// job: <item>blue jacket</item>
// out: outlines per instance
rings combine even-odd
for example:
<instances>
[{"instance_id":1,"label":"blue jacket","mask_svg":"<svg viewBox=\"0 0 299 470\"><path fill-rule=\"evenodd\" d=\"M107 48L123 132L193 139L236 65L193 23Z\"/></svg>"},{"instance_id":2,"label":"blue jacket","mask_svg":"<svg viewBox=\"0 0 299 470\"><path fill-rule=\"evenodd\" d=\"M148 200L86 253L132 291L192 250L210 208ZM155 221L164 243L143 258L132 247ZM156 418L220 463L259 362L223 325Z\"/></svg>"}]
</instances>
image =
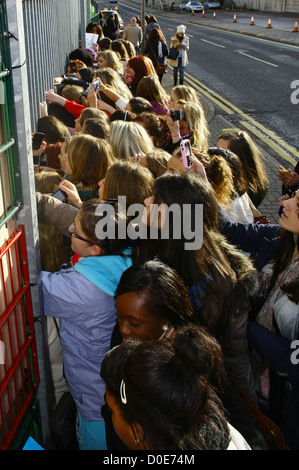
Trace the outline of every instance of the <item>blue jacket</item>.
<instances>
[{"instance_id":1,"label":"blue jacket","mask_svg":"<svg viewBox=\"0 0 299 470\"><path fill-rule=\"evenodd\" d=\"M221 209L221 223L219 228L222 234L226 236L227 240L232 244L236 246L245 252L251 253L256 268L260 271L267 263L276 249L277 249L280 243L280 233L281 227L277 224L263 224L257 223L253 224L233 223L230 221Z\"/></svg>"},{"instance_id":2,"label":"blue jacket","mask_svg":"<svg viewBox=\"0 0 299 470\"><path fill-rule=\"evenodd\" d=\"M110 348L110 341L116 318L114 302L114 293L123 272L132 265L131 257L113 256L99 256L97 257L89 257L79 260L74 267L67 267L55 273L41 272L40 282L43 298L45 315L60 318L60 336L63 353L65 376L71 393L82 416L88 421L98 421L103 419L101 415L101 408L104 402L105 385L100 376L100 370L102 359ZM124 254L130 254L132 251L125 250Z\"/></svg>"}]
</instances>

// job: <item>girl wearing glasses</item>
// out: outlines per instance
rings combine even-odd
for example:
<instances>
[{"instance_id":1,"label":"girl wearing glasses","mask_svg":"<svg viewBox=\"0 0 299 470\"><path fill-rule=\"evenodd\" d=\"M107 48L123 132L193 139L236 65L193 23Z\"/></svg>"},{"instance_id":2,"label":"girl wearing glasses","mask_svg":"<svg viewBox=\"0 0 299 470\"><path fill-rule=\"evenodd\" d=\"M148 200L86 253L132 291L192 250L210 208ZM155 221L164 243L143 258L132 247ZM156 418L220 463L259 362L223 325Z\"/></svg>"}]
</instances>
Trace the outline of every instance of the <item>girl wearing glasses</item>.
<instances>
[{"instance_id":1,"label":"girl wearing glasses","mask_svg":"<svg viewBox=\"0 0 299 470\"><path fill-rule=\"evenodd\" d=\"M131 249L127 247L127 241L123 239L117 240L118 225L121 218L116 206L99 204L97 200L90 200L83 204L70 229L72 240L72 250L78 255L78 261L71 267L64 266L59 272L53 273L42 271L40 282L44 304L44 315L59 318L60 322L60 336L63 355L65 377L70 391L77 407L77 433L79 448L83 450L106 450L105 426L101 413L101 408L104 403L105 385L99 374L102 360L109 348L111 336L116 319L114 303L114 293L122 273L132 265ZM111 216L111 220L114 225L116 240L108 236L110 230L99 230L106 215L104 211L105 207Z\"/></svg>"}]
</instances>

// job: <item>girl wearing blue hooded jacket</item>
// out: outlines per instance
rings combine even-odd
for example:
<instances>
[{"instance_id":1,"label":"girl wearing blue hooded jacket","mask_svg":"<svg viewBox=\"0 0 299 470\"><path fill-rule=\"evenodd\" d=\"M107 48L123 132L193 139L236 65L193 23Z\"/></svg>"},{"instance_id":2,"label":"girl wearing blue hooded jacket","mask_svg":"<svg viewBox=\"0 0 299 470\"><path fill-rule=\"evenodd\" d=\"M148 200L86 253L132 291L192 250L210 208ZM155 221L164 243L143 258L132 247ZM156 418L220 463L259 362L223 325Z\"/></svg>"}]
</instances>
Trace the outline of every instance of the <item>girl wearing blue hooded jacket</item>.
<instances>
[{"instance_id":1,"label":"girl wearing blue hooded jacket","mask_svg":"<svg viewBox=\"0 0 299 470\"><path fill-rule=\"evenodd\" d=\"M117 212L117 207L106 203L100 204L98 200L89 200L83 204L69 230L72 238L73 262L71 266L63 266L59 272L53 273L42 271L40 282L43 298L45 315L60 318L60 335L64 364L64 371L68 386L78 410L77 423L77 436L80 450L106 450L105 426L101 413L101 408L104 402L105 385L100 376L101 362L110 347L111 336L116 319L114 303L114 293L123 272L132 265L132 252L124 239L117 240L117 232L121 216ZM109 236L109 227L103 222L108 215L115 228L116 240Z\"/></svg>"}]
</instances>

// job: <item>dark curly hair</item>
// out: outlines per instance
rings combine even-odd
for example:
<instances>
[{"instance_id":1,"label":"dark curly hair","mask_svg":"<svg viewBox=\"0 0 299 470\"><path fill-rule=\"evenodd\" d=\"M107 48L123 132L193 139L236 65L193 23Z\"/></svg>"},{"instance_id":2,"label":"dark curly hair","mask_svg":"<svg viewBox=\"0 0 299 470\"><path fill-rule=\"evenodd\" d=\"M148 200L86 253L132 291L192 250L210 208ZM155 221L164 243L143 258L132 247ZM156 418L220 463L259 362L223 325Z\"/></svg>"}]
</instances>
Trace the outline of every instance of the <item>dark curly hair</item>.
<instances>
[{"instance_id":1,"label":"dark curly hair","mask_svg":"<svg viewBox=\"0 0 299 470\"><path fill-rule=\"evenodd\" d=\"M105 382L108 392L113 396L120 408L123 418L128 424L137 423L143 430L147 448L152 450L226 450L229 444L230 434L223 407L212 383L220 384L225 380L221 349L218 343L204 329L189 325L177 331L172 342L168 340L138 341L129 341L111 350L102 362L101 375ZM126 405L121 399L120 386L125 387Z\"/></svg>"}]
</instances>

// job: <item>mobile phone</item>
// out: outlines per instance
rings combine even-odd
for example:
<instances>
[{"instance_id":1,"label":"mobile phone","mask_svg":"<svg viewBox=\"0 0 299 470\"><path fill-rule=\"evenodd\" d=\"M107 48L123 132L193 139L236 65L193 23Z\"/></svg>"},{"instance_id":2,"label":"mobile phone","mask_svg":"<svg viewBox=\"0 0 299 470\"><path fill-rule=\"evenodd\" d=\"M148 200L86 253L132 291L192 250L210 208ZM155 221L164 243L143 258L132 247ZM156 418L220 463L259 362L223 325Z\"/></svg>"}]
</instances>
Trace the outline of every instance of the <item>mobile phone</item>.
<instances>
[{"instance_id":1,"label":"mobile phone","mask_svg":"<svg viewBox=\"0 0 299 470\"><path fill-rule=\"evenodd\" d=\"M185 139L180 142L180 146L183 164L184 168L187 170L189 170L193 165L193 163L190 158L192 154L192 149L190 141L187 139Z\"/></svg>"},{"instance_id":2,"label":"mobile phone","mask_svg":"<svg viewBox=\"0 0 299 470\"><path fill-rule=\"evenodd\" d=\"M283 174L288 173L288 170L284 169L286 168L280 167L279 170L280 173Z\"/></svg>"},{"instance_id":3,"label":"mobile phone","mask_svg":"<svg viewBox=\"0 0 299 470\"><path fill-rule=\"evenodd\" d=\"M97 80L93 82L93 86L94 92L96 92L100 84L100 82L101 81Z\"/></svg>"},{"instance_id":4,"label":"mobile phone","mask_svg":"<svg viewBox=\"0 0 299 470\"><path fill-rule=\"evenodd\" d=\"M32 146L33 150L37 150L40 148L43 138L44 140L45 134L40 132L36 132L33 136L32 141Z\"/></svg>"},{"instance_id":5,"label":"mobile phone","mask_svg":"<svg viewBox=\"0 0 299 470\"><path fill-rule=\"evenodd\" d=\"M171 110L170 113L170 115L173 120L174 121L181 120L182 118L182 110Z\"/></svg>"},{"instance_id":6,"label":"mobile phone","mask_svg":"<svg viewBox=\"0 0 299 470\"><path fill-rule=\"evenodd\" d=\"M67 198L67 194L63 191L60 189L56 190L52 195L55 199L56 198L62 202L64 202Z\"/></svg>"}]
</instances>

